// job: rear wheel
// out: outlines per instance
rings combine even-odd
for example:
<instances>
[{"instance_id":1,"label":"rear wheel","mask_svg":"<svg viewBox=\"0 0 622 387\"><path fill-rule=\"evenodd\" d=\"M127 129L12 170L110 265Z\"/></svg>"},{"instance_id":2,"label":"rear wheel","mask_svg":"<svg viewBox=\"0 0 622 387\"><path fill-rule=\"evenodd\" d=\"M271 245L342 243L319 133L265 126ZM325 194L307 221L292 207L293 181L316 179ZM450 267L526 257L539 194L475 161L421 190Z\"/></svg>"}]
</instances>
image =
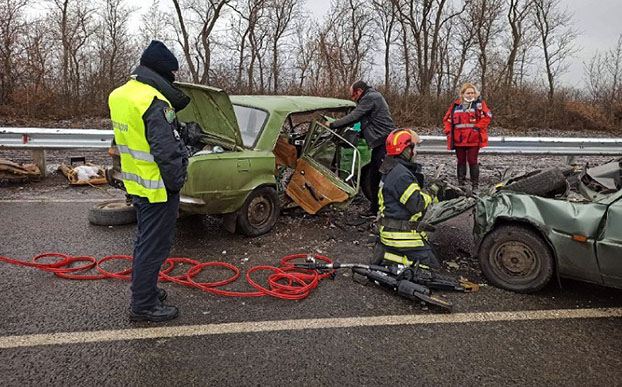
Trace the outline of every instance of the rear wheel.
<instances>
[{"instance_id":1,"label":"rear wheel","mask_svg":"<svg viewBox=\"0 0 622 387\"><path fill-rule=\"evenodd\" d=\"M256 236L267 233L272 229L276 222L280 212L278 195L273 187L260 187L250 193L238 215L237 220L237 225L242 234L249 236Z\"/></svg>"},{"instance_id":2,"label":"rear wheel","mask_svg":"<svg viewBox=\"0 0 622 387\"><path fill-rule=\"evenodd\" d=\"M554 266L553 255L548 245L539 234L530 229L521 226L509 225L503 225L496 228L487 235L483 241L479 251L479 260L482 271L489 281L494 285L501 288L521 293L529 293L538 291L546 285L552 277Z\"/></svg>"}]
</instances>

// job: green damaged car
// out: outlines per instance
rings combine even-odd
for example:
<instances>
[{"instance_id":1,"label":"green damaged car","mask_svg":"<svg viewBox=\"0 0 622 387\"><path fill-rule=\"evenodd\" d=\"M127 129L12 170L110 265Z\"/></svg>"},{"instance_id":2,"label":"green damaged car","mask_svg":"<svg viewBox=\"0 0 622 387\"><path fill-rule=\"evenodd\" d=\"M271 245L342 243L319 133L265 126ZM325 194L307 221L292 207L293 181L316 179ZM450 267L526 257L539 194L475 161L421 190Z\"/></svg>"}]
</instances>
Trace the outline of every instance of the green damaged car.
<instances>
[{"instance_id":1,"label":"green damaged car","mask_svg":"<svg viewBox=\"0 0 622 387\"><path fill-rule=\"evenodd\" d=\"M463 198L441 203L440 209L430 222L438 223L474 207L474 231L475 249L483 273L493 285L512 291L526 293L538 291L548 283L554 275L613 287L622 288L622 185L621 180L622 158L603 165L577 172L572 169L561 170L556 168L540 171L512 179L495 187L491 193L474 198Z\"/></svg>"},{"instance_id":2,"label":"green damaged car","mask_svg":"<svg viewBox=\"0 0 622 387\"><path fill-rule=\"evenodd\" d=\"M191 103L176 115L185 126L186 136L191 139L189 148L190 154L187 180L181 191L180 210L188 214L223 215L224 227L229 231L254 236L269 232L275 224L282 208L299 206L313 215L328 205L346 206L363 186L364 193L369 191L366 165L369 161L370 151L352 128L334 131L321 124L326 120L343 116L354 108L354 102L341 99L300 96L230 96L222 90L206 86L179 82L178 85L191 99ZM111 205L108 212L105 204L91 210L88 218L95 224L117 224L113 212L120 213L119 206ZM113 168L106 172L109 184L123 189L120 177L120 161L114 145L109 152L113 158Z\"/></svg>"}]
</instances>

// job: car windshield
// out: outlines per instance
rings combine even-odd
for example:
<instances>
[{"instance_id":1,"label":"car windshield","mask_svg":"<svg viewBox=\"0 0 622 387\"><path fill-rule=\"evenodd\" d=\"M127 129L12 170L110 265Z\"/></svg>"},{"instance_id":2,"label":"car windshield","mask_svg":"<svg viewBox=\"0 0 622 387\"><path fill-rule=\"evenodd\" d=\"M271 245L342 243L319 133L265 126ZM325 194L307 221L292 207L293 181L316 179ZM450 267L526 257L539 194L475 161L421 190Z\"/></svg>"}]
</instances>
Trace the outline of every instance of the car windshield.
<instances>
[{"instance_id":1,"label":"car windshield","mask_svg":"<svg viewBox=\"0 0 622 387\"><path fill-rule=\"evenodd\" d=\"M267 112L254 108L234 104L233 107L240 130L244 146L249 148L253 146L266 121L268 114Z\"/></svg>"}]
</instances>

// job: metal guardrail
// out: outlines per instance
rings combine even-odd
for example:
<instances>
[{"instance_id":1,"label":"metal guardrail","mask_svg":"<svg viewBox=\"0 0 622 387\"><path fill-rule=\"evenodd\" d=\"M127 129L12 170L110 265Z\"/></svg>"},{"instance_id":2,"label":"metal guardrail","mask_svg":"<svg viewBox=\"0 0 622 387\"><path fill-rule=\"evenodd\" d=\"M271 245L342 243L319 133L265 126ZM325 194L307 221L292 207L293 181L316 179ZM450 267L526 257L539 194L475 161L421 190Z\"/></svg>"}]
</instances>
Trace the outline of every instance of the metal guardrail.
<instances>
[{"instance_id":1,"label":"metal guardrail","mask_svg":"<svg viewBox=\"0 0 622 387\"><path fill-rule=\"evenodd\" d=\"M7 148L32 149L57 149L94 148L108 148L114 135L112 130L82 129L56 129L34 128L0 128L0 149Z\"/></svg>"},{"instance_id":2,"label":"metal guardrail","mask_svg":"<svg viewBox=\"0 0 622 387\"><path fill-rule=\"evenodd\" d=\"M548 137L520 137L500 136L489 138L489 146L481 149L481 153L492 154L558 155L622 155L622 138L570 138ZM43 149L108 148L114 135L112 130L82 129L9 128L0 128L0 148ZM446 136L421 136L423 141L418 149L419 153L451 153L446 148Z\"/></svg>"},{"instance_id":3,"label":"metal guardrail","mask_svg":"<svg viewBox=\"0 0 622 387\"><path fill-rule=\"evenodd\" d=\"M114 136L112 130L82 129L11 128L10 128L0 128L0 149L32 149L35 163L39 165L41 171L45 171L45 149L105 149L109 147ZM576 156L580 155L607 156L622 155L622 138L569 138L547 137L519 137L502 136L489 138L489 146L480 150L483 154L545 155ZM452 152L446 148L446 136L421 136L423 141L418 149L419 154L443 154Z\"/></svg>"}]
</instances>

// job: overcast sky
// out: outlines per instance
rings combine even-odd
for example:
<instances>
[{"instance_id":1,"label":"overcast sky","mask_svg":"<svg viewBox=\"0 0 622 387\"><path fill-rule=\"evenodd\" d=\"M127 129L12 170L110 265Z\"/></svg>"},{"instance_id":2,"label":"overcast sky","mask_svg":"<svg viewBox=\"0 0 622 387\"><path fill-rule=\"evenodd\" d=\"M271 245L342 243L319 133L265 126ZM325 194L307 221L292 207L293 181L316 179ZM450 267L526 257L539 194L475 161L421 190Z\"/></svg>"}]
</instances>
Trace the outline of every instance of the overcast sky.
<instances>
[{"instance_id":1,"label":"overcast sky","mask_svg":"<svg viewBox=\"0 0 622 387\"><path fill-rule=\"evenodd\" d=\"M604 51L614 47L619 36L622 32L622 0L561 0L568 10L574 15L576 28L581 31L581 35L577 38L576 43L580 50L575 58L571 58L568 73L562 77L562 81L567 84L582 83L583 75L583 63L589 61L597 50ZM312 11L315 17L322 18L330 7L330 0L307 0L307 8Z\"/></svg>"}]
</instances>

